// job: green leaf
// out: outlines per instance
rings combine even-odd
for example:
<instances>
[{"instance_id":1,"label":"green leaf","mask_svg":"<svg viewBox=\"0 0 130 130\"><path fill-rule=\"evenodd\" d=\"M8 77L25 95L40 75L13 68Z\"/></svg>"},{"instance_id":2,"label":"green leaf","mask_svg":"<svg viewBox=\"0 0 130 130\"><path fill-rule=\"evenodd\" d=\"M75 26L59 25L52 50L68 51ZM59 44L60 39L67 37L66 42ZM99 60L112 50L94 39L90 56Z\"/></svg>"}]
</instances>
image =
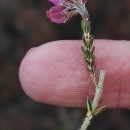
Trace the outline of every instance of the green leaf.
<instances>
[{"instance_id":1,"label":"green leaf","mask_svg":"<svg viewBox=\"0 0 130 130\"><path fill-rule=\"evenodd\" d=\"M88 44L88 47L91 48L92 47L94 38L91 36L91 38Z\"/></svg>"},{"instance_id":2,"label":"green leaf","mask_svg":"<svg viewBox=\"0 0 130 130\"><path fill-rule=\"evenodd\" d=\"M89 47L88 44L89 46L89 41L86 40L84 36L83 35L83 39L82 37L84 44L84 45L87 49Z\"/></svg>"},{"instance_id":3,"label":"green leaf","mask_svg":"<svg viewBox=\"0 0 130 130\"><path fill-rule=\"evenodd\" d=\"M91 54L88 50L83 47L81 47L83 54L84 52L85 57L89 59L91 55Z\"/></svg>"},{"instance_id":4,"label":"green leaf","mask_svg":"<svg viewBox=\"0 0 130 130\"><path fill-rule=\"evenodd\" d=\"M95 61L93 59L91 66L92 68L96 67L94 66L95 62Z\"/></svg>"},{"instance_id":5,"label":"green leaf","mask_svg":"<svg viewBox=\"0 0 130 130\"><path fill-rule=\"evenodd\" d=\"M92 47L94 38L91 36L92 37L88 40L86 40L86 39L83 34L82 40L83 38L84 46L87 48L91 48Z\"/></svg>"},{"instance_id":6,"label":"green leaf","mask_svg":"<svg viewBox=\"0 0 130 130\"><path fill-rule=\"evenodd\" d=\"M84 55L88 55L86 53L86 49L85 51L84 47L81 47L82 51L84 54Z\"/></svg>"},{"instance_id":7,"label":"green leaf","mask_svg":"<svg viewBox=\"0 0 130 130\"><path fill-rule=\"evenodd\" d=\"M91 56L92 58L95 48L95 46L93 46L91 52Z\"/></svg>"},{"instance_id":8,"label":"green leaf","mask_svg":"<svg viewBox=\"0 0 130 130\"><path fill-rule=\"evenodd\" d=\"M89 33L91 32L90 22L89 20L86 24L86 32L90 32Z\"/></svg>"},{"instance_id":9,"label":"green leaf","mask_svg":"<svg viewBox=\"0 0 130 130\"><path fill-rule=\"evenodd\" d=\"M89 60L90 58L90 53L87 49L86 51L86 56Z\"/></svg>"},{"instance_id":10,"label":"green leaf","mask_svg":"<svg viewBox=\"0 0 130 130\"><path fill-rule=\"evenodd\" d=\"M90 64L89 61L85 58L87 57L84 57L84 60L88 66L89 68Z\"/></svg>"},{"instance_id":11,"label":"green leaf","mask_svg":"<svg viewBox=\"0 0 130 130\"><path fill-rule=\"evenodd\" d=\"M85 32L86 28L84 21L82 19L81 23L81 27L83 32Z\"/></svg>"},{"instance_id":12,"label":"green leaf","mask_svg":"<svg viewBox=\"0 0 130 130\"><path fill-rule=\"evenodd\" d=\"M87 100L87 104L86 102L88 112L90 112L91 114L92 110L92 105L90 100L88 96Z\"/></svg>"}]
</instances>

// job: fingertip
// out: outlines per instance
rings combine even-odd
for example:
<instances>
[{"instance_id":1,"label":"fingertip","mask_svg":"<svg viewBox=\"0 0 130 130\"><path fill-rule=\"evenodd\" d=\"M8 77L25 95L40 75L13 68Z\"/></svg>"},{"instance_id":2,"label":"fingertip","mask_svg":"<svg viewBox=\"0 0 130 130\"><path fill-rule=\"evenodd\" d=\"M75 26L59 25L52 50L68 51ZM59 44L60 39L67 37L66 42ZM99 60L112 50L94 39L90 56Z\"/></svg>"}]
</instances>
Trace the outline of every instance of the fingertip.
<instances>
[{"instance_id":1,"label":"fingertip","mask_svg":"<svg viewBox=\"0 0 130 130\"><path fill-rule=\"evenodd\" d=\"M80 106L78 107L84 106L85 98L86 100L86 95L88 95L88 91L92 91L92 89L88 90L86 89L86 85L90 83L86 79L86 74L85 72L86 68L84 64L83 58L81 58L83 55L80 49L81 44L80 44L79 40L78 42L76 41L74 48L72 43L71 45L69 41L57 41L52 43L48 43L39 47L29 50L28 52L23 59L20 66L19 72L20 82L24 91L29 97L36 101L58 105L67 106Z\"/></svg>"},{"instance_id":2,"label":"fingertip","mask_svg":"<svg viewBox=\"0 0 130 130\"><path fill-rule=\"evenodd\" d=\"M41 45L43 46L36 47L29 50L24 57L20 65L19 72L19 77L21 85L25 93L32 99L39 102L44 102L48 96L48 91L49 91L47 86L46 85L46 81L51 79L48 78L49 74L47 72L49 69L51 58L49 58L48 51L45 46L47 45Z\"/></svg>"},{"instance_id":3,"label":"fingertip","mask_svg":"<svg viewBox=\"0 0 130 130\"><path fill-rule=\"evenodd\" d=\"M35 69L35 66L34 65L36 61L35 60L36 54L38 53L34 53L37 51L37 48L31 48L26 54L22 60L22 61L19 68L19 79L22 87L24 91L28 96L34 100L38 101L37 97L38 98L36 95L38 95L36 90L37 90L35 86L34 76L37 74L33 73Z\"/></svg>"},{"instance_id":4,"label":"fingertip","mask_svg":"<svg viewBox=\"0 0 130 130\"><path fill-rule=\"evenodd\" d=\"M31 49L26 55L23 59L20 66L19 73L20 80L22 87L26 94L34 100L41 102L57 105L79 107L81 107L85 105L86 96L93 97L94 93L94 88L91 83L83 58L83 55L81 50L82 42L77 40L75 41L57 41L45 44L41 46ZM100 68L106 69L106 75L104 85L104 89L102 97L100 101L101 104L107 104L108 107L123 107L128 104L120 99L124 98L127 101L129 98L129 91L130 93L129 84L130 78L128 75L130 71L130 61L127 59L130 55L129 46L128 42L123 41L101 40L95 40L94 43L96 47L95 53L98 72ZM125 82L125 86L123 85Z\"/></svg>"}]
</instances>

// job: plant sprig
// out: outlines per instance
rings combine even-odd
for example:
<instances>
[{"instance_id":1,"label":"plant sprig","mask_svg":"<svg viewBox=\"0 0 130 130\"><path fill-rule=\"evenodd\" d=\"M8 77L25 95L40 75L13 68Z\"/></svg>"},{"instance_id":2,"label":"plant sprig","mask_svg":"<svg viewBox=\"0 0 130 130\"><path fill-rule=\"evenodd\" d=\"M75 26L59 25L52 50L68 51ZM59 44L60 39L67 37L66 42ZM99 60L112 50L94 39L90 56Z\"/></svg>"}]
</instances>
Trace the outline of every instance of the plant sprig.
<instances>
[{"instance_id":1,"label":"plant sprig","mask_svg":"<svg viewBox=\"0 0 130 130\"><path fill-rule=\"evenodd\" d=\"M90 35L91 29L89 20L83 20L81 21L81 25L83 33L83 34L82 38L84 43L84 47L81 47L82 50L84 54L84 59L87 65L88 70L90 75L90 77L95 86L97 86L97 82L98 84L95 72L96 67L95 62L95 58L94 54L95 46L93 46L93 40L94 40L93 36Z\"/></svg>"},{"instance_id":2,"label":"plant sprig","mask_svg":"<svg viewBox=\"0 0 130 130\"><path fill-rule=\"evenodd\" d=\"M92 103L89 98L87 98L86 103L87 111L85 119L80 129L81 130L86 130L88 127L90 123L92 118L99 113L104 109L104 106L99 108L97 108L103 90L103 86L105 74L105 70L100 69L99 80L97 80L97 77L95 71L96 67L95 60L94 52L95 48L93 45L93 41L94 39L92 35L91 37L91 28L89 19L89 15L87 10L85 6L87 0L48 0L50 1L54 4L54 8L53 6L48 12L47 10L47 15L48 17L51 21L59 24L60 23L66 23L72 16L76 14L80 14L82 18L81 23L81 25L83 33L82 39L84 44L84 47L81 47L82 50L84 54L84 59L86 63L91 81L93 82L95 88L95 92L94 97Z\"/></svg>"},{"instance_id":3,"label":"plant sprig","mask_svg":"<svg viewBox=\"0 0 130 130\"><path fill-rule=\"evenodd\" d=\"M99 80L97 80L96 74L95 72L96 68L94 52L95 48L95 46L93 46L93 42L94 38L91 34L91 28L90 23L88 15L89 16L88 14L87 16L83 16L81 22L81 26L83 33L82 39L84 44L84 47L81 47L82 51L84 55L84 60L86 63L90 78L93 83L95 87L95 92L94 97L92 103L88 97L87 98L86 103L87 111L86 116L82 125L80 129L81 130L86 130L90 124L91 123L91 119L96 115L100 113L105 107L106 106L103 106L99 108L97 108L98 106L99 101L103 90L103 86L105 74L105 70L100 70ZM84 11L87 12L89 11Z\"/></svg>"}]
</instances>

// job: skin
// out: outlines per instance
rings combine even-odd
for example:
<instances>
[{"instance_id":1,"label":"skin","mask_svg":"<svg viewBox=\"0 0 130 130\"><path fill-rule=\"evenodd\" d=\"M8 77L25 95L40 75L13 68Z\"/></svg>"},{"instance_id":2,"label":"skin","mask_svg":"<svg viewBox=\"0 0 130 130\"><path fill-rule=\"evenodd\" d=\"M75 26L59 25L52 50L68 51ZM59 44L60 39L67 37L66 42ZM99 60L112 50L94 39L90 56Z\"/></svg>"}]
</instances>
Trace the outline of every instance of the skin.
<instances>
[{"instance_id":1,"label":"skin","mask_svg":"<svg viewBox=\"0 0 130 130\"><path fill-rule=\"evenodd\" d=\"M73 107L85 107L86 97L88 96L92 99L94 95L94 87L91 81L87 70L86 65L83 59L83 54L81 50L81 46L83 45L82 41L78 40L74 41L68 41L58 41L47 43L38 47L30 49L23 59L20 66L19 73L20 81L23 89L28 96L34 100L44 103L62 106ZM104 89L99 105L105 105L109 108L125 108L130 109L130 42L128 41L101 40L94 40L94 46L96 47L95 52L97 69L96 67L96 73L98 76L100 68L106 69L106 74L104 86Z\"/></svg>"}]
</instances>

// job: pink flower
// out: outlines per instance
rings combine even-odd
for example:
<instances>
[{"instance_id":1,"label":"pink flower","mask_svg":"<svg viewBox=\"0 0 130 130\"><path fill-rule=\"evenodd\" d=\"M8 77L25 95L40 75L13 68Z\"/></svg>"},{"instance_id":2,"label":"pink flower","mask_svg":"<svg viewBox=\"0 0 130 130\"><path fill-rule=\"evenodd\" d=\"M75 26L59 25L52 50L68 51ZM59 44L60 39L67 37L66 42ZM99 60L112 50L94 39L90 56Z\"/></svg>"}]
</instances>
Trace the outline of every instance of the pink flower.
<instances>
[{"instance_id":1,"label":"pink flower","mask_svg":"<svg viewBox=\"0 0 130 130\"><path fill-rule=\"evenodd\" d=\"M65 16L61 13L64 9L65 11L65 7L58 5L60 4L60 0L48 0L51 1L54 5L56 5L51 8L49 9L51 10L47 11L47 15L49 19L53 22L58 23L64 23L65 19Z\"/></svg>"},{"instance_id":2,"label":"pink flower","mask_svg":"<svg viewBox=\"0 0 130 130\"><path fill-rule=\"evenodd\" d=\"M54 5L48 12L47 10L47 15L49 19L53 22L58 23L65 23L74 15L78 13L83 17L85 14L86 12L87 14L85 6L86 0L48 0L54 4Z\"/></svg>"}]
</instances>

